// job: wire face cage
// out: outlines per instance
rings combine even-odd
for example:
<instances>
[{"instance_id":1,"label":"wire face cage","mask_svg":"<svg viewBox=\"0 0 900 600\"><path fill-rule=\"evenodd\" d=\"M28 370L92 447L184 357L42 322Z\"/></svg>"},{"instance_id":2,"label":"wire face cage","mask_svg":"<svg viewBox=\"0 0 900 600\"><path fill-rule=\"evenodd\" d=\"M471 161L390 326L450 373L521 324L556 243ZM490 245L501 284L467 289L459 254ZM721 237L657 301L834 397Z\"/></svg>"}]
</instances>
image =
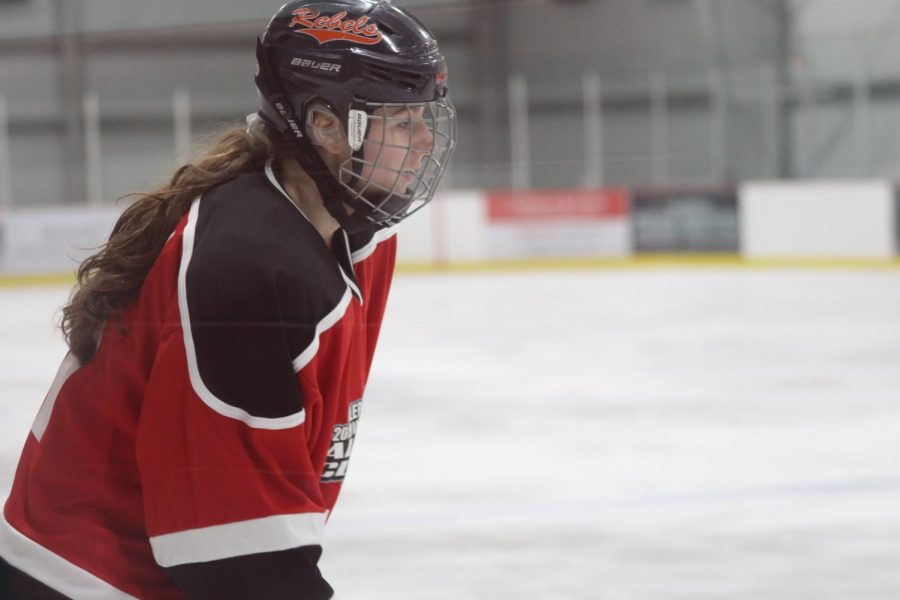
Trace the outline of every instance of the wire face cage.
<instances>
[{"instance_id":1,"label":"wire face cage","mask_svg":"<svg viewBox=\"0 0 900 600\"><path fill-rule=\"evenodd\" d=\"M366 118L362 125L366 135L360 137L361 142L348 159L340 167L340 183L353 198L371 208L369 219L378 224L388 226L394 225L420 209L430 201L448 164L456 144L456 111L448 98L419 103L364 102ZM360 124L352 119L349 129L359 129Z\"/></svg>"}]
</instances>

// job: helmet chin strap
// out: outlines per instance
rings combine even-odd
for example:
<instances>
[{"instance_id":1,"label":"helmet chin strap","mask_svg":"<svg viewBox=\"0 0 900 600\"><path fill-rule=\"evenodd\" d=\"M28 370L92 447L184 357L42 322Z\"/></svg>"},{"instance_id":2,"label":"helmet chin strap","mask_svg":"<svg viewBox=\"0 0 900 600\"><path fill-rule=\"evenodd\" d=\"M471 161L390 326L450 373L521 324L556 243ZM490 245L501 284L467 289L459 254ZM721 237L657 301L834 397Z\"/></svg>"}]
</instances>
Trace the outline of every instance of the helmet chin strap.
<instances>
[{"instance_id":1,"label":"helmet chin strap","mask_svg":"<svg viewBox=\"0 0 900 600\"><path fill-rule=\"evenodd\" d=\"M313 178L320 195L324 206L331 216L335 218L341 227L350 234L358 233L372 227L372 222L360 216L347 212L347 206L364 215L364 204L353 198L342 188L337 178L331 172L309 138L303 132L305 123L296 116L286 94L274 74L261 40L257 39L257 61L259 68L257 75L257 84L262 96L263 107L259 114L266 123L273 125L291 149L291 154L299 166ZM274 113L271 117L267 114L267 109Z\"/></svg>"},{"instance_id":2,"label":"helmet chin strap","mask_svg":"<svg viewBox=\"0 0 900 600\"><path fill-rule=\"evenodd\" d=\"M361 232L371 227L372 222L347 211L347 207L355 208L359 201L351 197L342 187L336 177L327 166L319 153L308 138L304 138L295 141L295 150L292 155L297 164L312 178L318 190L324 206L329 213L347 233L352 234Z\"/></svg>"}]
</instances>

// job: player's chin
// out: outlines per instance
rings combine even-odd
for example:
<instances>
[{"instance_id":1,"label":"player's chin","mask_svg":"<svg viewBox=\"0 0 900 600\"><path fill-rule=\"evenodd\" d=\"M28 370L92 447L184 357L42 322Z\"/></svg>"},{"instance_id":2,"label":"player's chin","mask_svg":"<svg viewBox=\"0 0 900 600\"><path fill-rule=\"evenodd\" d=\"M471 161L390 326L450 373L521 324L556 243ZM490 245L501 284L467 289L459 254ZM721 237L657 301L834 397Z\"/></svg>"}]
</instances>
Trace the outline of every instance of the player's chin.
<instances>
[{"instance_id":1,"label":"player's chin","mask_svg":"<svg viewBox=\"0 0 900 600\"><path fill-rule=\"evenodd\" d=\"M411 195L414 190L414 187L411 182L399 183L397 184L392 191L392 194L406 197Z\"/></svg>"},{"instance_id":2,"label":"player's chin","mask_svg":"<svg viewBox=\"0 0 900 600\"><path fill-rule=\"evenodd\" d=\"M390 195L407 196L411 194L415 186L415 179L414 175L409 175L403 174L390 182L388 185L390 186L390 192L386 192L386 195Z\"/></svg>"},{"instance_id":3,"label":"player's chin","mask_svg":"<svg viewBox=\"0 0 900 600\"><path fill-rule=\"evenodd\" d=\"M389 219L405 214L412 204L412 196L404 190L401 192L397 192L386 194L373 203L378 207L377 216L385 219Z\"/></svg>"}]
</instances>

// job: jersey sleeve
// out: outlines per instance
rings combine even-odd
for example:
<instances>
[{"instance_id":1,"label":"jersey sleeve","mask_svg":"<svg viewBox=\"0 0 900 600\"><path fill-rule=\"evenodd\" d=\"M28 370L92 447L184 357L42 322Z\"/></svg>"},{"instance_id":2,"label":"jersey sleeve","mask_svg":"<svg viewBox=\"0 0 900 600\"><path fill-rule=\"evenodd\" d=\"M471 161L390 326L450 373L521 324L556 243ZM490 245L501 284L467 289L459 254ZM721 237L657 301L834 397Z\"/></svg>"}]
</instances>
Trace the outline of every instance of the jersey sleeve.
<instances>
[{"instance_id":1,"label":"jersey sleeve","mask_svg":"<svg viewBox=\"0 0 900 600\"><path fill-rule=\"evenodd\" d=\"M220 600L224 598L315 600L331 598L334 590L321 577L316 566L321 550L317 547L305 547L286 551L256 554L210 562L176 566L166 569L167 573L175 581L190 600Z\"/></svg>"},{"instance_id":2,"label":"jersey sleeve","mask_svg":"<svg viewBox=\"0 0 900 600\"><path fill-rule=\"evenodd\" d=\"M319 484L320 474L310 457L308 416L313 399L302 397L292 360L315 336L317 302L328 304L289 276L276 248L263 239L229 235L203 225L202 215L195 203L184 230L177 299L173 299L169 323L162 336L140 410L136 449L147 530L155 559L190 598L330 598L331 590L317 568L326 511Z\"/></svg>"}]
</instances>

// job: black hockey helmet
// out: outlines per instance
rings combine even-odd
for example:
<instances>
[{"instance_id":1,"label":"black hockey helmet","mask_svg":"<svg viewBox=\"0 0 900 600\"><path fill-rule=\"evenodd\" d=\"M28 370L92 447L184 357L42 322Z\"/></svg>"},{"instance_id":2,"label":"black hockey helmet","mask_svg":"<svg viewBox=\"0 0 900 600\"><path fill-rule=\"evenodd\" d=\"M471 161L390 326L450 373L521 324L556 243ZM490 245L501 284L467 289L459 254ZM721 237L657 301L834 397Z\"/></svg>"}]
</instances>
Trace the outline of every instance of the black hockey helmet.
<instances>
[{"instance_id":1,"label":"black hockey helmet","mask_svg":"<svg viewBox=\"0 0 900 600\"><path fill-rule=\"evenodd\" d=\"M258 72L256 82L261 98L260 117L290 145L296 160L315 181L327 209L346 230L355 230L373 223L384 226L394 225L430 201L456 143L455 111L447 96L447 69L432 32L407 11L384 0L293 0L284 5L273 17L257 46ZM329 171L311 138L311 111L322 109L332 112L342 125L349 152L336 174Z\"/></svg>"}]
</instances>

